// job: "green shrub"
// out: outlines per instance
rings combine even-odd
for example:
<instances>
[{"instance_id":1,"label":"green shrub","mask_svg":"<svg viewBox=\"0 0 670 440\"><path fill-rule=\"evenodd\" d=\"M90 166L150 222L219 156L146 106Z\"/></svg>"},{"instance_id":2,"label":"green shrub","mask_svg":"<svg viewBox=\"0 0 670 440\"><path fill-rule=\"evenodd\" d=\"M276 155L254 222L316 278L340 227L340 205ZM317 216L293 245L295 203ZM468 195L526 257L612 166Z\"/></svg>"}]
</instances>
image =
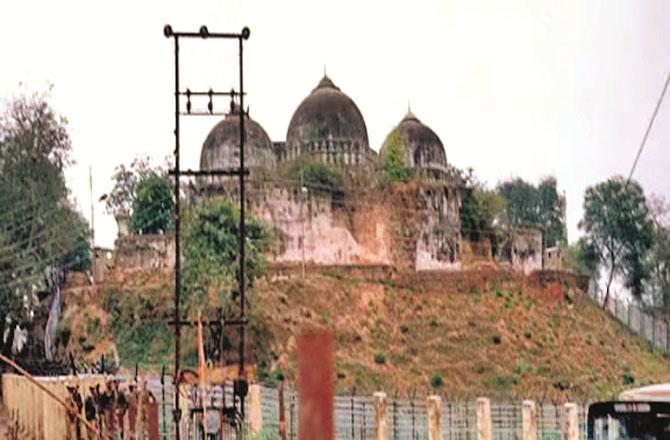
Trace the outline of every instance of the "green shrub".
<instances>
[{"instance_id":1,"label":"green shrub","mask_svg":"<svg viewBox=\"0 0 670 440\"><path fill-rule=\"evenodd\" d=\"M526 361L522 360L520 360L514 369L514 373L518 375L522 376L528 373L532 370L530 366Z\"/></svg>"},{"instance_id":2,"label":"green shrub","mask_svg":"<svg viewBox=\"0 0 670 440\"><path fill-rule=\"evenodd\" d=\"M502 337L498 334L494 334L492 337L492 342L496 345L497 345L501 344L502 340Z\"/></svg>"},{"instance_id":3,"label":"green shrub","mask_svg":"<svg viewBox=\"0 0 670 440\"><path fill-rule=\"evenodd\" d=\"M375 363L380 365L385 364L386 360L385 355L382 353L376 353L374 356L374 361Z\"/></svg>"},{"instance_id":4,"label":"green shrub","mask_svg":"<svg viewBox=\"0 0 670 440\"><path fill-rule=\"evenodd\" d=\"M400 133L395 129L389 136L386 142L387 146L383 153L381 160L383 171L386 177L393 182L407 182L412 179L415 175L414 169L407 165L407 156L406 147Z\"/></svg>"},{"instance_id":5,"label":"green shrub","mask_svg":"<svg viewBox=\"0 0 670 440\"><path fill-rule=\"evenodd\" d=\"M443 386L443 381L442 377L439 372L435 372L432 376L430 381L431 387L435 389L440 388Z\"/></svg>"},{"instance_id":6,"label":"green shrub","mask_svg":"<svg viewBox=\"0 0 670 440\"><path fill-rule=\"evenodd\" d=\"M289 172L289 176L295 183L302 183L305 187L320 190L330 191L337 194L343 193L345 188L345 176L341 167L335 164L321 162L307 159L308 158L300 157L292 162Z\"/></svg>"},{"instance_id":7,"label":"green shrub","mask_svg":"<svg viewBox=\"0 0 670 440\"><path fill-rule=\"evenodd\" d=\"M622 381L623 385L630 385L634 384L635 380L635 379L631 372L630 371L629 367L624 367L623 370L622 377Z\"/></svg>"}]
</instances>

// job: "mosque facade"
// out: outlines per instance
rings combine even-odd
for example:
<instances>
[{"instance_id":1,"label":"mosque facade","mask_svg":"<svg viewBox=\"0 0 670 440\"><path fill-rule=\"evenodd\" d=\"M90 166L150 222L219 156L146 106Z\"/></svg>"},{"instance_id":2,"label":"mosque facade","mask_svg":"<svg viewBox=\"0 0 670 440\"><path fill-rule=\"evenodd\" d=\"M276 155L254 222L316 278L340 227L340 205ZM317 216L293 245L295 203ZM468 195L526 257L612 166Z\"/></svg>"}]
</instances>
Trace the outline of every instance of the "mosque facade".
<instances>
[{"instance_id":1,"label":"mosque facade","mask_svg":"<svg viewBox=\"0 0 670 440\"><path fill-rule=\"evenodd\" d=\"M412 270L452 269L460 267L460 189L448 163L444 146L438 135L409 111L391 131L377 153L370 147L366 125L362 113L354 101L325 76L299 105L291 118L285 140L273 142L260 124L245 113L245 165L250 171L249 188L246 203L249 211L268 226L277 240L269 259L270 264L322 266L375 265ZM362 187L349 189L345 194L336 194L324 188L299 186L287 180L257 177L270 175L277 168L289 166L299 159L331 164L352 176L368 175L383 168L383 158L394 148L402 154L405 165L420 177L393 189ZM201 170L210 170L239 167L240 109L233 104L228 115L211 129L202 146L200 164ZM237 181L233 178L211 177L198 181L200 194L224 194L239 201Z\"/></svg>"}]
</instances>

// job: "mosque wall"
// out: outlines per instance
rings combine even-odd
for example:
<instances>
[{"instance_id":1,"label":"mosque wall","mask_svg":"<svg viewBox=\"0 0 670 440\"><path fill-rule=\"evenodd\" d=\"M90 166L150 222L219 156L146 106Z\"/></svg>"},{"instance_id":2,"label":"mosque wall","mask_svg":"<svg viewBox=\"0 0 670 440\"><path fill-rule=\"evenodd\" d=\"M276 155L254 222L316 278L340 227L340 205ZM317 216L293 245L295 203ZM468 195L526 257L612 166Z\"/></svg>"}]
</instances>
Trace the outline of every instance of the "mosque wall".
<instances>
[{"instance_id":1,"label":"mosque wall","mask_svg":"<svg viewBox=\"0 0 670 440\"><path fill-rule=\"evenodd\" d=\"M543 241L542 230L530 227L525 228L518 228L512 231L507 241L503 245L501 250L497 258L500 262L510 265L513 270L528 274L537 270L542 270L543 266Z\"/></svg>"}]
</instances>

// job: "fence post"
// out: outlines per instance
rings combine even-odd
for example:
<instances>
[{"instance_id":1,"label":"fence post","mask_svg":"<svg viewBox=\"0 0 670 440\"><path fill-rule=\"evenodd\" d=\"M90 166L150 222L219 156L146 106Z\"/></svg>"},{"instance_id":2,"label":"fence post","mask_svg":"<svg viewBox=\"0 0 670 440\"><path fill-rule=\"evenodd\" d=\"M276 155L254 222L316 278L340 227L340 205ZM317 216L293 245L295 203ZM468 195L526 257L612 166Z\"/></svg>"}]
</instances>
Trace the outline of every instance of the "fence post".
<instances>
[{"instance_id":1,"label":"fence post","mask_svg":"<svg viewBox=\"0 0 670 440\"><path fill-rule=\"evenodd\" d=\"M286 440L286 418L284 400L284 392L285 382L283 379L280 383L278 391L279 409L279 436L280 440Z\"/></svg>"},{"instance_id":2,"label":"fence post","mask_svg":"<svg viewBox=\"0 0 670 440\"><path fill-rule=\"evenodd\" d=\"M563 428L563 438L566 440L579 440L578 406L574 403L566 403L564 406L564 423L562 424Z\"/></svg>"},{"instance_id":3,"label":"fence post","mask_svg":"<svg viewBox=\"0 0 670 440\"><path fill-rule=\"evenodd\" d=\"M426 408L427 406L428 426L428 440L442 440L441 423L441 397L437 395L432 395L427 398Z\"/></svg>"},{"instance_id":4,"label":"fence post","mask_svg":"<svg viewBox=\"0 0 670 440\"><path fill-rule=\"evenodd\" d=\"M492 440L492 429L491 416L490 399L481 397L477 399L477 440Z\"/></svg>"},{"instance_id":5,"label":"fence post","mask_svg":"<svg viewBox=\"0 0 670 440\"><path fill-rule=\"evenodd\" d=\"M537 440L537 421L536 406L534 401L530 400L524 400L522 403L522 440Z\"/></svg>"},{"instance_id":6,"label":"fence post","mask_svg":"<svg viewBox=\"0 0 670 440\"><path fill-rule=\"evenodd\" d=\"M248 398L249 406L249 423L250 431L255 434L261 434L263 426L261 402L261 386L258 384L253 384L249 386Z\"/></svg>"},{"instance_id":7,"label":"fence post","mask_svg":"<svg viewBox=\"0 0 670 440\"><path fill-rule=\"evenodd\" d=\"M382 392L375 392L373 396L374 397L375 411L375 423L376 429L375 440L388 440L389 436L388 434L387 419L387 408L386 393Z\"/></svg>"}]
</instances>

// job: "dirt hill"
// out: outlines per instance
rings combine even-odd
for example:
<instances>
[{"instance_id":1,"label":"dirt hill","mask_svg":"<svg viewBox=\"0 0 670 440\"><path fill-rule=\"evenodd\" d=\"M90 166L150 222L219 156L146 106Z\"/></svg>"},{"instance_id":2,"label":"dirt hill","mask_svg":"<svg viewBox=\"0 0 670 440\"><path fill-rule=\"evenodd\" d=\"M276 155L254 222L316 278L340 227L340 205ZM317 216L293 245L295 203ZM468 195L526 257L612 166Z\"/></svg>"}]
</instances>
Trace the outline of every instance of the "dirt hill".
<instances>
[{"instance_id":1,"label":"dirt hill","mask_svg":"<svg viewBox=\"0 0 670 440\"><path fill-rule=\"evenodd\" d=\"M290 380L295 377L295 336L302 328L316 325L332 329L336 343L337 388L349 392L354 386L359 394L380 390L402 394L413 392L422 394L434 388L449 398L469 398L479 395L532 398L551 400L607 398L628 387L670 379L670 366L665 356L632 334L588 299L570 276L556 281L486 270L447 274L426 274L392 282L367 281L335 273L274 281L263 280L254 288L255 318L264 331L251 334L264 337L251 342L259 357L259 370L270 380L284 375ZM164 318L171 314L171 287L168 273L131 273L118 276L92 294L73 287L66 296L66 316L77 318L63 324L70 329L70 348L84 356L82 337L90 360L99 354L98 348L114 340L122 362L131 369L137 359L142 366L169 364L172 340ZM193 362L194 348L185 358Z\"/></svg>"}]
</instances>

